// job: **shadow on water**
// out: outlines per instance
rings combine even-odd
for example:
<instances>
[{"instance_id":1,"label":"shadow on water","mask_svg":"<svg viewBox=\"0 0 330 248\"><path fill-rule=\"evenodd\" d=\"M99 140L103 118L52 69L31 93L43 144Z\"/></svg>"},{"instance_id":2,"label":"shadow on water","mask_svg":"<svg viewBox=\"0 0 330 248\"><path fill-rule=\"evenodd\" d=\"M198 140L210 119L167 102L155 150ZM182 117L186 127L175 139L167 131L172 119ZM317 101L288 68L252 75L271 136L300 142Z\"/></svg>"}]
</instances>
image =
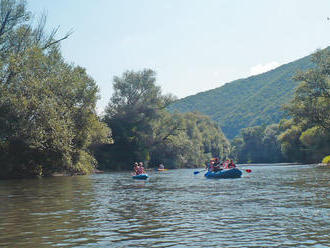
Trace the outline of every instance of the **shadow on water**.
<instances>
[{"instance_id":1,"label":"shadow on water","mask_svg":"<svg viewBox=\"0 0 330 248\"><path fill-rule=\"evenodd\" d=\"M241 179L211 180L204 178L203 173L195 175L191 169L173 170L162 172L150 172L150 179L141 181L132 179L129 173L123 172L100 174L89 176L48 178L42 179L5 181L0 182L0 246L9 247L162 247L289 247L305 246L322 247L329 245L330 222L329 217L329 168L320 168L309 165L257 165L241 165L242 169L251 168L253 173L244 173Z\"/></svg>"}]
</instances>

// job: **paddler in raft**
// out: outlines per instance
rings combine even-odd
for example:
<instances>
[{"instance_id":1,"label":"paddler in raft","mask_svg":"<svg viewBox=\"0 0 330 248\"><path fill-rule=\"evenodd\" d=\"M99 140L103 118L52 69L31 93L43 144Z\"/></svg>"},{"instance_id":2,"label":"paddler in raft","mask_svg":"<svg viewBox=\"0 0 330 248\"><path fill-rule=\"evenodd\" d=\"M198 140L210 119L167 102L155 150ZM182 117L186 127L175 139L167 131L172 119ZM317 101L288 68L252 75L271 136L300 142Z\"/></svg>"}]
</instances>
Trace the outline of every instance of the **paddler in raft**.
<instances>
[{"instance_id":1,"label":"paddler in raft","mask_svg":"<svg viewBox=\"0 0 330 248\"><path fill-rule=\"evenodd\" d=\"M219 158L216 158L213 166L213 170L214 172L221 171L222 170L220 160Z\"/></svg>"},{"instance_id":2,"label":"paddler in raft","mask_svg":"<svg viewBox=\"0 0 330 248\"><path fill-rule=\"evenodd\" d=\"M234 160L230 160L230 164L229 162L228 167L229 169L233 168L236 168L236 166L233 161Z\"/></svg>"},{"instance_id":3,"label":"paddler in raft","mask_svg":"<svg viewBox=\"0 0 330 248\"><path fill-rule=\"evenodd\" d=\"M206 164L206 169L209 171L213 171L214 169L214 161L212 158L208 164Z\"/></svg>"},{"instance_id":4,"label":"paddler in raft","mask_svg":"<svg viewBox=\"0 0 330 248\"><path fill-rule=\"evenodd\" d=\"M207 170L209 171L213 171L215 172L220 171L223 169L221 168L220 167L220 159L218 158L213 158L209 161L211 162L207 165Z\"/></svg>"},{"instance_id":5,"label":"paddler in raft","mask_svg":"<svg viewBox=\"0 0 330 248\"><path fill-rule=\"evenodd\" d=\"M134 164L134 169L133 167L135 174L135 175L146 174L145 170L143 166L143 163L141 162L137 163L136 161Z\"/></svg>"},{"instance_id":6,"label":"paddler in raft","mask_svg":"<svg viewBox=\"0 0 330 248\"><path fill-rule=\"evenodd\" d=\"M139 162L138 169L138 174L136 175L145 174L146 174L145 170L143 166L143 162Z\"/></svg>"},{"instance_id":7,"label":"paddler in raft","mask_svg":"<svg viewBox=\"0 0 330 248\"><path fill-rule=\"evenodd\" d=\"M134 167L133 168L135 175L138 175L139 169L139 164L136 162L134 162Z\"/></svg>"},{"instance_id":8,"label":"paddler in raft","mask_svg":"<svg viewBox=\"0 0 330 248\"><path fill-rule=\"evenodd\" d=\"M229 169L236 168L236 166L233 161L234 160L231 160L227 159L223 164L223 168L225 169Z\"/></svg>"}]
</instances>

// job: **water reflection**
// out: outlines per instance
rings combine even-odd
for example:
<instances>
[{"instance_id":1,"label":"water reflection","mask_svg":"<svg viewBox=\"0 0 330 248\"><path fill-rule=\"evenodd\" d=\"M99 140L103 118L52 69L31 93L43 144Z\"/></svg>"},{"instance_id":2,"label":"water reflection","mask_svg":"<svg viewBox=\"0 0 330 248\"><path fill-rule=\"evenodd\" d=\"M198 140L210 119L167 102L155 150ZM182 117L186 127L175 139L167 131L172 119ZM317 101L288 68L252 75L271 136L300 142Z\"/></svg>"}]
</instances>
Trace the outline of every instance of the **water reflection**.
<instances>
[{"instance_id":1,"label":"water reflection","mask_svg":"<svg viewBox=\"0 0 330 248\"><path fill-rule=\"evenodd\" d=\"M113 173L79 177L68 177L31 180L0 181L0 246L9 247L120 247L168 247L172 246L185 247L275 247L322 246L330 245L329 234L330 230L329 209L330 205L329 194L329 168L319 168L312 166L269 166L251 166L253 172L235 180L209 180L204 178L202 174L194 175L192 170L180 170L151 173L151 178L145 181L132 180L129 173Z\"/></svg>"},{"instance_id":2,"label":"water reflection","mask_svg":"<svg viewBox=\"0 0 330 248\"><path fill-rule=\"evenodd\" d=\"M24 180L2 181L0 185L0 195L2 203L0 207L0 226L1 230L0 241L0 245L6 245L11 246L14 244L19 247L31 247L31 244L55 244L64 237L70 233L70 238L75 237L80 238L81 234L75 232L75 227L87 227L89 220L93 217L83 213L89 210L94 198L94 194L92 180L87 177L75 177L73 178L65 177L53 178Z\"/></svg>"}]
</instances>

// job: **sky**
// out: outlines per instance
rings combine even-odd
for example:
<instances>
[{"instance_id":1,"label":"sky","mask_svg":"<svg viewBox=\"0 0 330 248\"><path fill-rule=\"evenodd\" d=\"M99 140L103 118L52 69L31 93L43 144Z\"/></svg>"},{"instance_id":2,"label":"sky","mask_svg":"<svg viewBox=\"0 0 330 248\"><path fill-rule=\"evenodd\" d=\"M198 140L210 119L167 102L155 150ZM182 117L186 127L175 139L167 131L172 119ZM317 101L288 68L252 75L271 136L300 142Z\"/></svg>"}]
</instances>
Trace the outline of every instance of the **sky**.
<instances>
[{"instance_id":1,"label":"sky","mask_svg":"<svg viewBox=\"0 0 330 248\"><path fill-rule=\"evenodd\" d=\"M161 86L163 93L171 93L180 98L218 87L228 82L267 71L310 54L316 50L330 45L330 0L179 0L27 0L28 8L37 18L43 13L47 13L47 26L49 30L59 27L58 38L73 29L71 37L63 41L61 45L63 55L66 61L86 68L88 74L93 77L100 89L100 99L97 105L97 113L102 113L113 93L112 85L114 76L120 76L127 70L138 71L149 67L157 72L157 84Z\"/></svg>"}]
</instances>

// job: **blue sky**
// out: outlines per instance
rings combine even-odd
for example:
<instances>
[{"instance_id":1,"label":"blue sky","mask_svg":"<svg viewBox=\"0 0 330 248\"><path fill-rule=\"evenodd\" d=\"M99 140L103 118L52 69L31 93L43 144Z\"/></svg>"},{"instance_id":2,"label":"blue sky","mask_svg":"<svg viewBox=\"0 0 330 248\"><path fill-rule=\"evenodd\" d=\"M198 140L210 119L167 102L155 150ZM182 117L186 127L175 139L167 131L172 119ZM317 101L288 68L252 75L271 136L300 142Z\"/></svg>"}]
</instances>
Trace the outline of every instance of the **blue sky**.
<instances>
[{"instance_id":1,"label":"blue sky","mask_svg":"<svg viewBox=\"0 0 330 248\"><path fill-rule=\"evenodd\" d=\"M107 104L112 94L112 80L114 76L120 76L125 70L140 70L144 68L154 69L157 73L157 82L162 88L164 93L171 93L180 98L220 86L230 81L262 72L307 55L319 48L324 48L330 45L330 21L326 19L330 16L330 0L324 0L175 0L27 0L28 8L37 16L46 11L48 18L48 28L60 27L59 36L72 29L74 34L62 43L63 54L67 61L85 67L87 71L95 80L100 88L101 99L98 103L98 111L101 112Z\"/></svg>"}]
</instances>

